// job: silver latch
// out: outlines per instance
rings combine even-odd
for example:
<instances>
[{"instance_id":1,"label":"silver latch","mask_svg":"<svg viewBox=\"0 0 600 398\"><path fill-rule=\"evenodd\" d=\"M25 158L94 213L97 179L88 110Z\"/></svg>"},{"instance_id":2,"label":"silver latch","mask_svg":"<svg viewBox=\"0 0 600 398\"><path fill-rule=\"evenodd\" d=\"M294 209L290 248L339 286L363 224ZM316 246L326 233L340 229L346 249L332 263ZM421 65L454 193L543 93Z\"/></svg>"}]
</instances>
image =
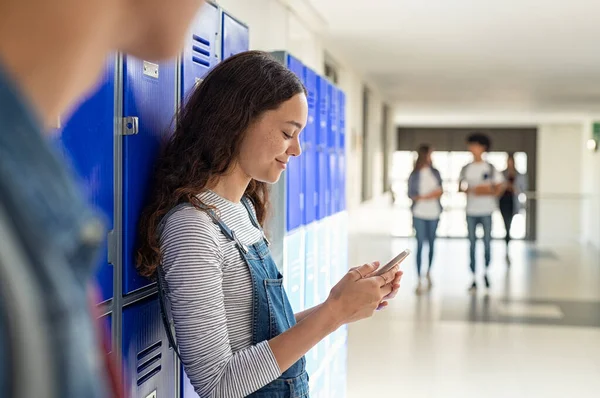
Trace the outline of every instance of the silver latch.
<instances>
[{"instance_id":1,"label":"silver latch","mask_svg":"<svg viewBox=\"0 0 600 398\"><path fill-rule=\"evenodd\" d=\"M135 135L139 133L139 118L137 117L124 117L123 119L123 123L122 127L123 135L127 136L128 135Z\"/></svg>"},{"instance_id":2,"label":"silver latch","mask_svg":"<svg viewBox=\"0 0 600 398\"><path fill-rule=\"evenodd\" d=\"M157 64L146 61L143 61L143 71L144 75L149 76L149 77L158 79L159 77L159 65Z\"/></svg>"}]
</instances>

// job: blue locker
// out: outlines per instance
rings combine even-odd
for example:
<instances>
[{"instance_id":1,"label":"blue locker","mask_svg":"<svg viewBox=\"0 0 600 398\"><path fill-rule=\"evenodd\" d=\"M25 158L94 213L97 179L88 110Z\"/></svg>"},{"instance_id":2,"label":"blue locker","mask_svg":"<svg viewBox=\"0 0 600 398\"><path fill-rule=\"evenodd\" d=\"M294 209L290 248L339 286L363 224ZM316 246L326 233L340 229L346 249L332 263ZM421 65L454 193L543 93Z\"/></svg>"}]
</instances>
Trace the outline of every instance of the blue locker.
<instances>
[{"instance_id":1,"label":"blue locker","mask_svg":"<svg viewBox=\"0 0 600 398\"><path fill-rule=\"evenodd\" d=\"M345 344L343 344L334 355L331 368L330 379L330 398L346 398L347 370L347 349Z\"/></svg>"},{"instance_id":2,"label":"blue locker","mask_svg":"<svg viewBox=\"0 0 600 398\"><path fill-rule=\"evenodd\" d=\"M221 45L217 41L220 24L220 12L217 6L207 2L201 9L195 18L190 29L183 53L181 68L181 91L183 98L187 98L197 83L201 81L209 71L213 67L218 64L219 60L217 54L218 45Z\"/></svg>"},{"instance_id":3,"label":"blue locker","mask_svg":"<svg viewBox=\"0 0 600 398\"><path fill-rule=\"evenodd\" d=\"M305 276L304 305L306 309L311 308L321 303L320 299L318 279L319 275L318 258L318 232L316 223L312 223L305 228Z\"/></svg>"},{"instance_id":4,"label":"blue locker","mask_svg":"<svg viewBox=\"0 0 600 398\"><path fill-rule=\"evenodd\" d=\"M304 198L303 183L303 174L301 157L290 157L286 173L286 231L288 232L300 227L303 223ZM304 66L299 60L288 54L286 58L287 67L302 80L304 79Z\"/></svg>"},{"instance_id":5,"label":"blue locker","mask_svg":"<svg viewBox=\"0 0 600 398\"><path fill-rule=\"evenodd\" d=\"M319 303L323 302L328 298L331 287L330 278L331 270L331 234L329 224L329 217L316 222L317 248L318 261L317 259L318 273L317 279L318 287L317 300ZM329 344L330 336L328 336L318 344L318 360L319 364L322 364L326 357Z\"/></svg>"},{"instance_id":6,"label":"blue locker","mask_svg":"<svg viewBox=\"0 0 600 398\"><path fill-rule=\"evenodd\" d=\"M307 97L308 107L308 117L307 124L302 134L303 146L303 153L301 157L302 167L304 171L303 175L304 197L304 224L308 225L317 219L318 194L317 187L317 169L316 140L317 84L317 74L306 66L305 71L305 85L308 93Z\"/></svg>"},{"instance_id":7,"label":"blue locker","mask_svg":"<svg viewBox=\"0 0 600 398\"><path fill-rule=\"evenodd\" d=\"M321 303L320 299L318 277L319 279L318 254L317 250L318 244L317 227L317 223L313 222L305 227L305 265L304 306L307 310ZM318 345L306 354L307 366L307 371L310 377L316 372L319 366L319 360Z\"/></svg>"},{"instance_id":8,"label":"blue locker","mask_svg":"<svg viewBox=\"0 0 600 398\"><path fill-rule=\"evenodd\" d=\"M236 54L250 50L249 49L249 28L244 24L225 12L222 12L222 59L224 60Z\"/></svg>"},{"instance_id":9,"label":"blue locker","mask_svg":"<svg viewBox=\"0 0 600 398\"><path fill-rule=\"evenodd\" d=\"M305 265L305 241L304 243L305 234L303 229L299 229L287 235L284 239L284 287L293 310L296 313L304 310L304 287Z\"/></svg>"},{"instance_id":10,"label":"blue locker","mask_svg":"<svg viewBox=\"0 0 600 398\"><path fill-rule=\"evenodd\" d=\"M100 325L104 330L104 336L105 336L107 340L103 342L105 345L105 350L109 355L112 351L112 316L113 315L109 314L100 318Z\"/></svg>"},{"instance_id":11,"label":"blue locker","mask_svg":"<svg viewBox=\"0 0 600 398\"><path fill-rule=\"evenodd\" d=\"M170 348L162 323L158 301L154 298L133 304L123 309L122 343L125 379L129 381L129 396L144 398L155 392L157 397L173 397L176 390L176 364L174 351Z\"/></svg>"},{"instance_id":12,"label":"blue locker","mask_svg":"<svg viewBox=\"0 0 600 398\"><path fill-rule=\"evenodd\" d=\"M187 375L184 370L183 365L179 365L181 366L181 376L180 380L181 386L181 397L184 398L198 398L198 396L195 391Z\"/></svg>"},{"instance_id":13,"label":"blue locker","mask_svg":"<svg viewBox=\"0 0 600 398\"><path fill-rule=\"evenodd\" d=\"M102 82L97 91L77 109L58 134L56 144L66 159L70 162L80 181L82 189L87 198L105 217L107 230L112 230L114 221L114 91L115 77L114 56L107 60ZM113 298L113 268L108 262L108 250L105 242L99 259L96 276L101 294L101 302Z\"/></svg>"},{"instance_id":14,"label":"blue locker","mask_svg":"<svg viewBox=\"0 0 600 398\"><path fill-rule=\"evenodd\" d=\"M347 206L346 201L346 97L343 91L338 91L338 120L339 124L338 131L338 171L337 169L338 177L339 201L338 205L339 211L345 211Z\"/></svg>"},{"instance_id":15,"label":"blue locker","mask_svg":"<svg viewBox=\"0 0 600 398\"><path fill-rule=\"evenodd\" d=\"M323 77L317 76L317 129L316 133L317 147L317 178L319 202L317 210L317 219L321 220L329 215L330 194L328 180L327 131L328 133L328 107L329 99L327 91L328 81Z\"/></svg>"},{"instance_id":16,"label":"blue locker","mask_svg":"<svg viewBox=\"0 0 600 398\"><path fill-rule=\"evenodd\" d=\"M150 192L153 169L162 143L169 135L176 105L176 65L174 61L158 64L154 64L131 57L126 57L124 63L124 91L123 116L128 117L138 117L139 133L132 135L126 135L123 140L123 289L123 293L127 294L148 285L150 281L137 274L135 267L135 255L139 218Z\"/></svg>"},{"instance_id":17,"label":"blue locker","mask_svg":"<svg viewBox=\"0 0 600 398\"><path fill-rule=\"evenodd\" d=\"M339 123L338 118L338 89L331 84L328 84L327 91L329 100L328 107L328 123L327 148L329 163L328 173L329 179L329 186L331 198L329 205L329 214L332 215L338 212L339 195L338 178L337 169L338 171L338 154L337 150L338 132Z\"/></svg>"}]
</instances>

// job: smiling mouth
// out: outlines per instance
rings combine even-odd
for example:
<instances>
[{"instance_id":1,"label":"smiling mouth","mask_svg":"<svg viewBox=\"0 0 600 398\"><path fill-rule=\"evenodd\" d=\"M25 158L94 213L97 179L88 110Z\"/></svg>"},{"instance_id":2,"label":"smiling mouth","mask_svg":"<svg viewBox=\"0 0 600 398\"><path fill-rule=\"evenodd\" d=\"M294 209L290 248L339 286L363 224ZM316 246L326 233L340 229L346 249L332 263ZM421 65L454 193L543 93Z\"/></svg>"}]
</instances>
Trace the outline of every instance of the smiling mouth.
<instances>
[{"instance_id":1,"label":"smiling mouth","mask_svg":"<svg viewBox=\"0 0 600 398\"><path fill-rule=\"evenodd\" d=\"M286 168L288 163L286 162L281 161L277 159L276 160L280 165L281 167Z\"/></svg>"}]
</instances>

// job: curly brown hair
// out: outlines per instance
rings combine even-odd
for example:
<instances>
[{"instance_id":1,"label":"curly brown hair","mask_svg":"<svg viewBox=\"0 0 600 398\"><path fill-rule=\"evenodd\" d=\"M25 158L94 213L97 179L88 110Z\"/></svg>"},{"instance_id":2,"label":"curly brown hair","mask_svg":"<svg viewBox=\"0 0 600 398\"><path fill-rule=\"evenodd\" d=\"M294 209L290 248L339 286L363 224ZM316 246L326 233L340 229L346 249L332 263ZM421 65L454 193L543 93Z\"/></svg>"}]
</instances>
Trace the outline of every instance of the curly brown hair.
<instances>
[{"instance_id":1,"label":"curly brown hair","mask_svg":"<svg viewBox=\"0 0 600 398\"><path fill-rule=\"evenodd\" d=\"M276 109L283 103L298 94L307 92L299 78L269 54L258 51L248 51L229 58L215 67L190 95L178 116L174 133L166 143L156 167L153 190L148 204L142 214L139 229L140 236L136 260L138 272L145 277L154 277L161 260L158 227L161 220L176 205L186 202L201 210L204 206L197 196L209 188L231 169L239 153L240 145L248 129L264 112ZM253 203L260 223L264 224L269 204L269 190L267 184L252 180L245 193Z\"/></svg>"}]
</instances>

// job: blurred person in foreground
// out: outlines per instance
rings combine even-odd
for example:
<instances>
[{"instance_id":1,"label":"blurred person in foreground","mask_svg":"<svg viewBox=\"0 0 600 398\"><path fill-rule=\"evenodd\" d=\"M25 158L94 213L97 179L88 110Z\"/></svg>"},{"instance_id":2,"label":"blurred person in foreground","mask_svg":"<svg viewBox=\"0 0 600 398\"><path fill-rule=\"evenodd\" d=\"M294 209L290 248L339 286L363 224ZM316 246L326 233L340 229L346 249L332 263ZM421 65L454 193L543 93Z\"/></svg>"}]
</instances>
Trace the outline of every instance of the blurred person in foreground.
<instances>
[{"instance_id":1,"label":"blurred person in foreground","mask_svg":"<svg viewBox=\"0 0 600 398\"><path fill-rule=\"evenodd\" d=\"M99 248L106 234L103 224L85 202L61 160L51 148L44 135L59 117L71 112L79 99L93 88L102 71L107 56L116 51L122 51L143 59L157 60L175 56L179 51L189 24L203 0L179 0L176 5L167 0L0 0L0 396L20 398L60 397L67 398L119 396L122 392L116 371L102 353L98 329L94 329L95 317L90 284Z\"/></svg>"}]
</instances>

